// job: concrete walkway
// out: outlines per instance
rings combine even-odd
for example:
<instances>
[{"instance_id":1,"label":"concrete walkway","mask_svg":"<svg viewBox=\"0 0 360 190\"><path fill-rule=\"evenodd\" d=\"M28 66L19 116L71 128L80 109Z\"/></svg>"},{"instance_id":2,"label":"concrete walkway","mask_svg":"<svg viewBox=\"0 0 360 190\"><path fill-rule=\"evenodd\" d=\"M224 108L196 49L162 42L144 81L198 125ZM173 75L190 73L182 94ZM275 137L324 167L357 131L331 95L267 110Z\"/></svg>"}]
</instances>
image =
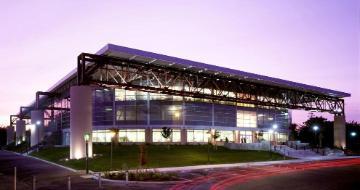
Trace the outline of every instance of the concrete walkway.
<instances>
[{"instance_id":1,"label":"concrete walkway","mask_svg":"<svg viewBox=\"0 0 360 190\"><path fill-rule=\"evenodd\" d=\"M200 165L192 166L174 167L154 168L150 168L152 169L161 172L186 172L196 170L207 170L212 169L231 168L242 167L263 166L272 165L276 164L276 165L280 164L301 163L314 161L331 160L343 159L360 158L360 156L314 156L310 157L307 157L302 159L284 160L271 161L257 162L234 163L232 164L220 164Z\"/></svg>"}]
</instances>

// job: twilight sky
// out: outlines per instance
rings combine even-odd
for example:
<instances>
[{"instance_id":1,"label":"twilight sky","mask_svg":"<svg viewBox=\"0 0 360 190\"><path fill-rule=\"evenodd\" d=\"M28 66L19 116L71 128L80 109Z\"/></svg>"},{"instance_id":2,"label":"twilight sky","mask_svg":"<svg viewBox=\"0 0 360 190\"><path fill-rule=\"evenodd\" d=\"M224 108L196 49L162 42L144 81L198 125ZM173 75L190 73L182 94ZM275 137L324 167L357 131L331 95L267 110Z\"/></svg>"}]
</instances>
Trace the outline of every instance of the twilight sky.
<instances>
[{"instance_id":1,"label":"twilight sky","mask_svg":"<svg viewBox=\"0 0 360 190\"><path fill-rule=\"evenodd\" d=\"M360 2L355 0L295 0L199 1L186 0L178 1L73 1L69 0L49 1L0 1L0 125L8 125L9 114L16 114L21 106L25 106L35 99L35 91L40 90L45 91L76 66L76 58L79 53L84 52L94 53L106 44L110 43L178 57L289 80L352 93L352 97L346 99L346 117L348 121L353 120L360 121L360 57L359 52L360 36ZM301 122L307 118L306 112L296 111L293 116L295 122Z\"/></svg>"}]
</instances>

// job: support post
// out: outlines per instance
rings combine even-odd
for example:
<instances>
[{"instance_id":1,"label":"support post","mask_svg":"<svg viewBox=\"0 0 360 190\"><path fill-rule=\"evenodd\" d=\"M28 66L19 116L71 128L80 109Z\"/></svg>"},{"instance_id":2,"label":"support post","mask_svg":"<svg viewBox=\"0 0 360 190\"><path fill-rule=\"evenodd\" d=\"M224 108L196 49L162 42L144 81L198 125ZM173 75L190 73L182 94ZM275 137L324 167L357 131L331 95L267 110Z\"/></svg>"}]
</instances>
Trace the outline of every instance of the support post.
<instances>
[{"instance_id":1,"label":"support post","mask_svg":"<svg viewBox=\"0 0 360 190\"><path fill-rule=\"evenodd\" d=\"M345 116L344 114L342 115L334 115L334 146L340 148L345 148L346 146L345 123Z\"/></svg>"},{"instance_id":2,"label":"support post","mask_svg":"<svg viewBox=\"0 0 360 190\"><path fill-rule=\"evenodd\" d=\"M25 121L23 120L17 120L16 123L16 144L18 144L24 140L25 136L26 129L25 125Z\"/></svg>"},{"instance_id":3,"label":"support post","mask_svg":"<svg viewBox=\"0 0 360 190\"><path fill-rule=\"evenodd\" d=\"M85 141L83 137L86 134L90 134L88 145L88 152L90 158L93 154L92 143L92 136L91 138L92 130L92 88L89 86L72 86L70 89L70 108L71 106L70 115L70 159L78 159L86 157L86 146Z\"/></svg>"},{"instance_id":4,"label":"support post","mask_svg":"<svg viewBox=\"0 0 360 190\"><path fill-rule=\"evenodd\" d=\"M148 143L152 143L152 128L146 128L145 131L145 142ZM149 127L148 125L147 127Z\"/></svg>"},{"instance_id":5,"label":"support post","mask_svg":"<svg viewBox=\"0 0 360 190\"><path fill-rule=\"evenodd\" d=\"M67 178L67 189L70 190L71 190L71 178L69 175Z\"/></svg>"},{"instance_id":6,"label":"support post","mask_svg":"<svg viewBox=\"0 0 360 190\"><path fill-rule=\"evenodd\" d=\"M32 186L33 184L32 189L35 190L36 190L36 176L33 176L33 181Z\"/></svg>"},{"instance_id":7,"label":"support post","mask_svg":"<svg viewBox=\"0 0 360 190\"><path fill-rule=\"evenodd\" d=\"M43 140L44 132L44 112L41 110L33 110L35 111L31 111L31 123L33 126L30 133L31 133L31 135L30 142L31 140L30 146L34 146L38 144Z\"/></svg>"},{"instance_id":8,"label":"support post","mask_svg":"<svg viewBox=\"0 0 360 190\"><path fill-rule=\"evenodd\" d=\"M14 190L18 189L17 188L17 169L18 168L14 167Z\"/></svg>"},{"instance_id":9,"label":"support post","mask_svg":"<svg viewBox=\"0 0 360 190\"><path fill-rule=\"evenodd\" d=\"M181 131L181 144L185 145L187 142L187 130L184 128L182 128Z\"/></svg>"}]
</instances>

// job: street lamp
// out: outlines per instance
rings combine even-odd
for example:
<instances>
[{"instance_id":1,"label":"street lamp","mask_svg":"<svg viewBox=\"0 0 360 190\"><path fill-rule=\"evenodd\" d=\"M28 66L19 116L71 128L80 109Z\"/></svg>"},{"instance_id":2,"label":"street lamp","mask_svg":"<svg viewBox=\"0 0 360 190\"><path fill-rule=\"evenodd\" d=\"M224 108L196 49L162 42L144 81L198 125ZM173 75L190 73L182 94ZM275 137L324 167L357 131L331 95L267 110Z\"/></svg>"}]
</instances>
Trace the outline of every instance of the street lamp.
<instances>
[{"instance_id":1,"label":"street lamp","mask_svg":"<svg viewBox=\"0 0 360 190\"><path fill-rule=\"evenodd\" d=\"M269 135L269 150L271 158L272 160L272 155L271 142L272 137L271 136L273 135L274 131L275 130L271 129L268 131Z\"/></svg>"},{"instance_id":2,"label":"street lamp","mask_svg":"<svg viewBox=\"0 0 360 190\"><path fill-rule=\"evenodd\" d=\"M352 132L351 131L350 136L353 137L357 136L357 133L356 132Z\"/></svg>"},{"instance_id":3,"label":"street lamp","mask_svg":"<svg viewBox=\"0 0 360 190\"><path fill-rule=\"evenodd\" d=\"M40 130L41 120L40 122L39 120L35 122L35 125L37 126L34 127L37 132L37 146L36 144L37 148L37 153L39 151L40 137Z\"/></svg>"},{"instance_id":4,"label":"street lamp","mask_svg":"<svg viewBox=\"0 0 360 190\"><path fill-rule=\"evenodd\" d=\"M318 144L316 138L316 134L319 129L319 126L316 125L312 127L312 128L314 132L314 136L315 144L317 148L317 152L318 154L319 150Z\"/></svg>"},{"instance_id":5,"label":"street lamp","mask_svg":"<svg viewBox=\"0 0 360 190\"><path fill-rule=\"evenodd\" d=\"M84 136L84 138L86 146L86 174L90 173L89 172L88 165L88 143L90 138L90 134L89 133L85 133Z\"/></svg>"},{"instance_id":6,"label":"street lamp","mask_svg":"<svg viewBox=\"0 0 360 190\"><path fill-rule=\"evenodd\" d=\"M276 135L276 130L278 129L278 125L276 123L272 125L273 133L274 133L273 136L274 138L273 139L275 142L275 147L277 144L277 139L275 135ZM275 149L276 151L276 146Z\"/></svg>"},{"instance_id":7,"label":"street lamp","mask_svg":"<svg viewBox=\"0 0 360 190\"><path fill-rule=\"evenodd\" d=\"M110 157L110 168L112 171L113 165L113 140L116 134L113 130L110 134L111 136L111 142Z\"/></svg>"}]
</instances>

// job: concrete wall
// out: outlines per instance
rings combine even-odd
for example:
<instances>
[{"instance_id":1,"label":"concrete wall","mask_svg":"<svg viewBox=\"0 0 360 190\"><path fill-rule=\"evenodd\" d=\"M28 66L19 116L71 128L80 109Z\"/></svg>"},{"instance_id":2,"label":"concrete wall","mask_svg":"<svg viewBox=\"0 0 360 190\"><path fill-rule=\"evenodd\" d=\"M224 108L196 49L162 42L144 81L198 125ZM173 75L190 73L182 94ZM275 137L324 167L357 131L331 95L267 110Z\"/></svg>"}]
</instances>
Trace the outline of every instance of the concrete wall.
<instances>
[{"instance_id":1,"label":"concrete wall","mask_svg":"<svg viewBox=\"0 0 360 190\"><path fill-rule=\"evenodd\" d=\"M270 145L268 141L263 141L260 143L225 143L224 146L229 149L240 150L262 150L266 151L270 150Z\"/></svg>"},{"instance_id":2,"label":"concrete wall","mask_svg":"<svg viewBox=\"0 0 360 190\"><path fill-rule=\"evenodd\" d=\"M346 146L346 142L345 125L345 115L337 116L336 114L334 117L334 146L340 148L345 148Z\"/></svg>"},{"instance_id":3,"label":"concrete wall","mask_svg":"<svg viewBox=\"0 0 360 190\"><path fill-rule=\"evenodd\" d=\"M86 157L86 146L84 136L87 133L92 134L92 90L90 86L72 86L70 89L70 105L71 109L70 114L70 159L78 159ZM91 136L88 143L89 157L92 157L92 139Z\"/></svg>"},{"instance_id":4,"label":"concrete wall","mask_svg":"<svg viewBox=\"0 0 360 190\"><path fill-rule=\"evenodd\" d=\"M16 144L18 144L21 140L21 142L26 139L25 138L26 133L25 135L26 130L25 121L23 120L17 120L16 123Z\"/></svg>"},{"instance_id":5,"label":"concrete wall","mask_svg":"<svg viewBox=\"0 0 360 190\"><path fill-rule=\"evenodd\" d=\"M31 127L30 138L30 146L34 146L41 142L43 140L44 136L44 112L41 110L34 110L32 111L31 112L31 123L33 126Z\"/></svg>"}]
</instances>

